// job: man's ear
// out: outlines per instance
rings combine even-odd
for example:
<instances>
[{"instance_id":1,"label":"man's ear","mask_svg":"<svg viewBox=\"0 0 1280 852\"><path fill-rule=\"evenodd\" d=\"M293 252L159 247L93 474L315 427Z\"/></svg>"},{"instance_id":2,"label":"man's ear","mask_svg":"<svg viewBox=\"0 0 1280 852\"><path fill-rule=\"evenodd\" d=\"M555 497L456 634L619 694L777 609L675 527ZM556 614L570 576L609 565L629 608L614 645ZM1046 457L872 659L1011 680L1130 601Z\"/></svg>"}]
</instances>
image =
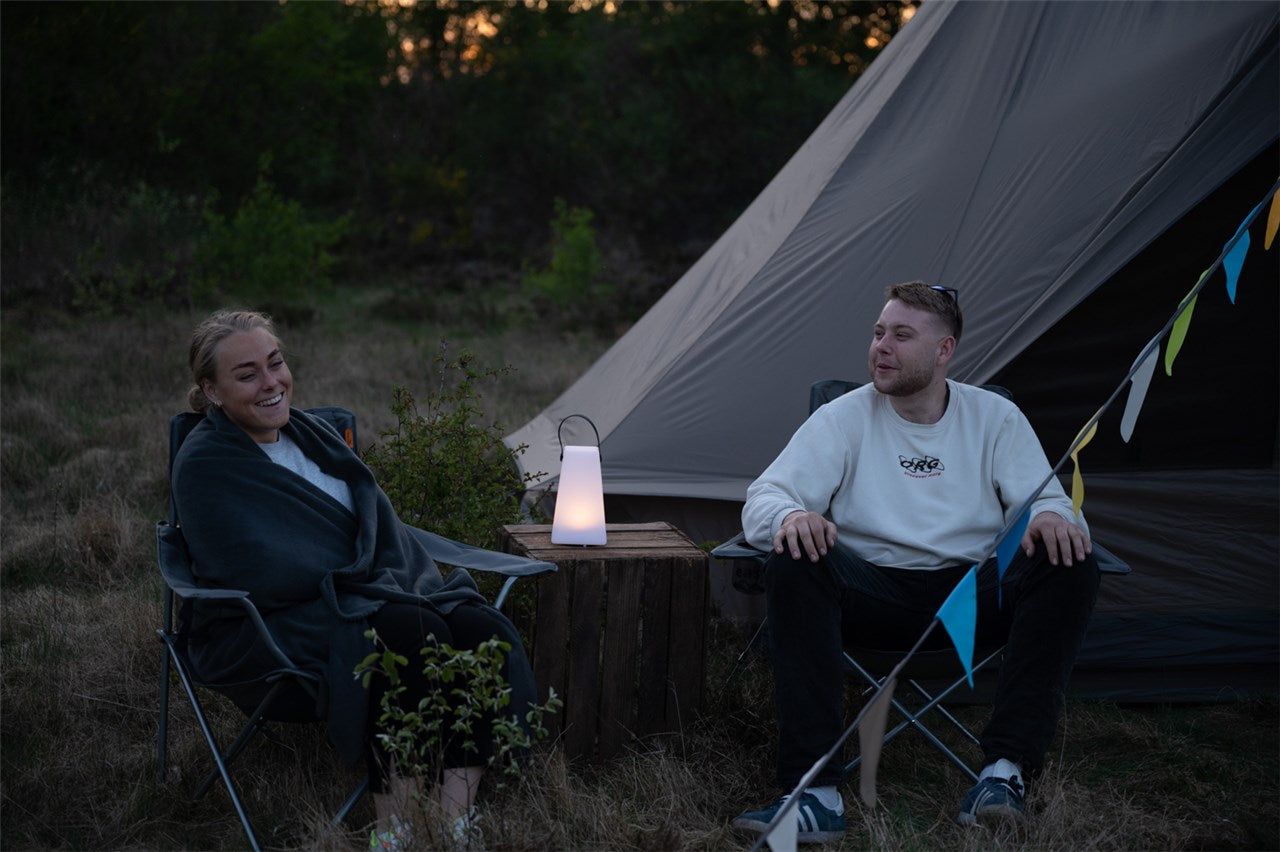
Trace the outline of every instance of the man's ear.
<instances>
[{"instance_id":1,"label":"man's ear","mask_svg":"<svg viewBox=\"0 0 1280 852\"><path fill-rule=\"evenodd\" d=\"M939 352L937 362L937 366L945 366L953 355L957 344L955 337L949 335L942 338L939 342Z\"/></svg>"}]
</instances>

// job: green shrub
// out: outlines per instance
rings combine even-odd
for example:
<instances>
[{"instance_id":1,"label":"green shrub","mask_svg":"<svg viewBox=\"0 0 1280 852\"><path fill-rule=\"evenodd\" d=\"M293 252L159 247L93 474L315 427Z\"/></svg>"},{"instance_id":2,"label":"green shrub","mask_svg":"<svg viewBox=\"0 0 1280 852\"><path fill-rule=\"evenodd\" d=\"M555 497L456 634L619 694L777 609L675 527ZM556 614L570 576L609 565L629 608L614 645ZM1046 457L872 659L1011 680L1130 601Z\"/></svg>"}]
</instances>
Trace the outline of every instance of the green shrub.
<instances>
[{"instance_id":1,"label":"green shrub","mask_svg":"<svg viewBox=\"0 0 1280 852\"><path fill-rule=\"evenodd\" d=\"M123 190L109 191L98 218L102 225L87 248L77 252L72 278L72 306L80 312L101 316L129 314L141 304L159 303L169 296L186 299L186 267L201 230L200 221L207 211L207 200L193 196L181 196L162 188L139 181Z\"/></svg>"},{"instance_id":2,"label":"green shrub","mask_svg":"<svg viewBox=\"0 0 1280 852\"><path fill-rule=\"evenodd\" d=\"M502 430L497 423L487 421L481 406L480 383L494 382L513 368L479 368L473 355L465 349L451 360L443 343L435 361L440 373L439 385L419 400L405 387L395 387L391 407L397 424L379 435L380 440L365 451L364 456L403 522L476 546L495 548L499 526L521 521L520 499L533 474L520 475L515 460L526 448L509 449L502 441Z\"/></svg>"},{"instance_id":3,"label":"green shrub","mask_svg":"<svg viewBox=\"0 0 1280 852\"><path fill-rule=\"evenodd\" d=\"M405 689L399 672L410 660L387 647L373 629L364 633L380 647L357 666L356 672L367 689L374 676L387 677L389 687L382 695L377 737L390 754L400 775L420 778L433 776L448 744L459 743L464 752L478 753L477 737L488 734L494 746L488 763L512 777L519 775L519 764L513 760L548 735L542 721L546 712L554 712L563 704L551 689L547 702L527 709L511 707L511 692L500 670L512 646L495 638L482 643L474 650L458 650L445 643L421 647L422 670L434 688L415 705L406 707L400 699Z\"/></svg>"},{"instance_id":4,"label":"green shrub","mask_svg":"<svg viewBox=\"0 0 1280 852\"><path fill-rule=\"evenodd\" d=\"M346 216L327 222L311 222L299 202L280 197L266 176L259 178L253 192L229 220L214 211L208 215L208 236L199 256L204 279L200 295L205 297L228 296L266 308L278 318L287 318L313 305L315 297L331 290L330 273L336 261L330 251L345 235L347 224Z\"/></svg>"},{"instance_id":5,"label":"green shrub","mask_svg":"<svg viewBox=\"0 0 1280 852\"><path fill-rule=\"evenodd\" d=\"M568 206L563 199L557 197L552 224L551 258L548 266L541 270L525 269L523 279L525 293L537 304L563 322L601 322L612 314L615 287L604 278L604 264L596 242L592 210Z\"/></svg>"},{"instance_id":6,"label":"green shrub","mask_svg":"<svg viewBox=\"0 0 1280 852\"><path fill-rule=\"evenodd\" d=\"M184 195L141 180L125 182L97 167L80 164L61 169L47 167L31 175L5 175L3 186L4 205L1 250L5 265L6 306L31 301L44 308L57 307L94 317L121 315L136 316L141 305L185 302L188 297L190 260L206 231L207 198L191 194Z\"/></svg>"}]
</instances>

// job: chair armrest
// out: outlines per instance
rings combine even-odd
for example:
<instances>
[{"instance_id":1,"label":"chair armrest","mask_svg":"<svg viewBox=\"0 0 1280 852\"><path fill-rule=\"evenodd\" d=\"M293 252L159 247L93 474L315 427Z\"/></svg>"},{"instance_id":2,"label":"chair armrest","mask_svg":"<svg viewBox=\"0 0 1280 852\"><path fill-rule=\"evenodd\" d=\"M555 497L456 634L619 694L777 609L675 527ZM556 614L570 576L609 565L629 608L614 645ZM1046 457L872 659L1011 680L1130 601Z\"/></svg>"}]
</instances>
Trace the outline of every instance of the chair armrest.
<instances>
[{"instance_id":1,"label":"chair armrest","mask_svg":"<svg viewBox=\"0 0 1280 852\"><path fill-rule=\"evenodd\" d=\"M157 560L164 581L171 592L186 600L200 600L238 602L244 610L246 616L257 630L264 645L273 658L283 667L296 670L297 666L280 647L263 620L259 611L252 601L248 592L243 590L203 588L197 585L192 569L190 555L179 527L162 521L157 524Z\"/></svg>"},{"instance_id":2,"label":"chair armrest","mask_svg":"<svg viewBox=\"0 0 1280 852\"><path fill-rule=\"evenodd\" d=\"M1092 546L1092 554L1097 562L1101 573L1118 574L1129 574L1132 570L1131 566L1109 550L1094 540Z\"/></svg>"},{"instance_id":3,"label":"chair armrest","mask_svg":"<svg viewBox=\"0 0 1280 852\"><path fill-rule=\"evenodd\" d=\"M714 557L722 559L751 559L764 560L768 555L765 551L760 550L747 542L744 533L739 532L736 536L714 548L711 553Z\"/></svg>"},{"instance_id":4,"label":"chair armrest","mask_svg":"<svg viewBox=\"0 0 1280 852\"><path fill-rule=\"evenodd\" d=\"M476 547L460 542L414 527L409 527L424 545L433 559L452 566L501 574L508 577L520 577L536 575L558 571L558 566L553 563Z\"/></svg>"}]
</instances>

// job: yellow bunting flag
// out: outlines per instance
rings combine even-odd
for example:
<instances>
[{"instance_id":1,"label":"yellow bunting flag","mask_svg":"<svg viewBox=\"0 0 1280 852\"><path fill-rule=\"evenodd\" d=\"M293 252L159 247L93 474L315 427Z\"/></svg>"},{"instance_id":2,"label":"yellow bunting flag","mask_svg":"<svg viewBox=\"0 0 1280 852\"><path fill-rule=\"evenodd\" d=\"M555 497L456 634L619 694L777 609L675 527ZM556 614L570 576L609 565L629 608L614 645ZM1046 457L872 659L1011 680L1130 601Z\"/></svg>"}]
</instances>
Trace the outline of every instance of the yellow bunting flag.
<instances>
[{"instance_id":1,"label":"yellow bunting flag","mask_svg":"<svg viewBox=\"0 0 1280 852\"><path fill-rule=\"evenodd\" d=\"M1266 226L1264 242L1264 249L1269 250L1280 226L1280 190L1273 197L1269 211Z\"/></svg>"},{"instance_id":2,"label":"yellow bunting flag","mask_svg":"<svg viewBox=\"0 0 1280 852\"><path fill-rule=\"evenodd\" d=\"M1172 365L1184 342L1198 295L1189 299L1189 301L1185 301L1172 327L1165 353L1165 369L1168 376L1172 376ZM1196 287L1204 279L1209 270L1205 270L1197 281ZM1196 291L1194 286L1192 292Z\"/></svg>"},{"instance_id":3,"label":"yellow bunting flag","mask_svg":"<svg viewBox=\"0 0 1280 852\"><path fill-rule=\"evenodd\" d=\"M1097 430L1097 424L1095 420L1081 441L1077 435L1079 443L1071 453L1071 458L1074 464L1072 483L1072 493L1071 497L1073 512L1078 518L1083 501L1083 482L1078 459L1078 454L1093 438Z\"/></svg>"}]
</instances>

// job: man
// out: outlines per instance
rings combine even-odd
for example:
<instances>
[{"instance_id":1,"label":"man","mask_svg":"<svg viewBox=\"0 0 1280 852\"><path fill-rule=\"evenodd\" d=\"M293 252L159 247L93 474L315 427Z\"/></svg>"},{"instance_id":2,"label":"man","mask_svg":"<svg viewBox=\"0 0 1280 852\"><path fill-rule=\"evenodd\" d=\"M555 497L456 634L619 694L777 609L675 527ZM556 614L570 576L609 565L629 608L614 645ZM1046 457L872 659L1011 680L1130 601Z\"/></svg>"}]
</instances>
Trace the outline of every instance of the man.
<instances>
[{"instance_id":1,"label":"man","mask_svg":"<svg viewBox=\"0 0 1280 852\"><path fill-rule=\"evenodd\" d=\"M947 380L946 373L962 330L962 317L954 289L914 282L892 286L874 329L867 362L872 381L818 409L797 431L780 455L749 488L742 516L746 539L769 553L765 574L779 732L777 781L788 792L843 733L842 638L856 638L871 646L909 648L920 637L953 587L988 550L998 532L1047 476L1051 468L1029 423L1015 405L996 393ZM998 584L995 559L987 560L978 573L978 640L1008 640L990 721L981 738L985 768L962 802L957 821L969 825L991 816L1022 818L1027 780L1039 770L1056 728L1067 680L1097 594L1099 576L1084 518L1077 518L1056 478L1033 503L1020 549ZM846 828L839 785L843 761L833 760L818 774L796 808L800 842L838 841ZM762 832L786 798L733 820L733 826ZM935 647L946 647L944 631L934 631Z\"/></svg>"}]
</instances>

